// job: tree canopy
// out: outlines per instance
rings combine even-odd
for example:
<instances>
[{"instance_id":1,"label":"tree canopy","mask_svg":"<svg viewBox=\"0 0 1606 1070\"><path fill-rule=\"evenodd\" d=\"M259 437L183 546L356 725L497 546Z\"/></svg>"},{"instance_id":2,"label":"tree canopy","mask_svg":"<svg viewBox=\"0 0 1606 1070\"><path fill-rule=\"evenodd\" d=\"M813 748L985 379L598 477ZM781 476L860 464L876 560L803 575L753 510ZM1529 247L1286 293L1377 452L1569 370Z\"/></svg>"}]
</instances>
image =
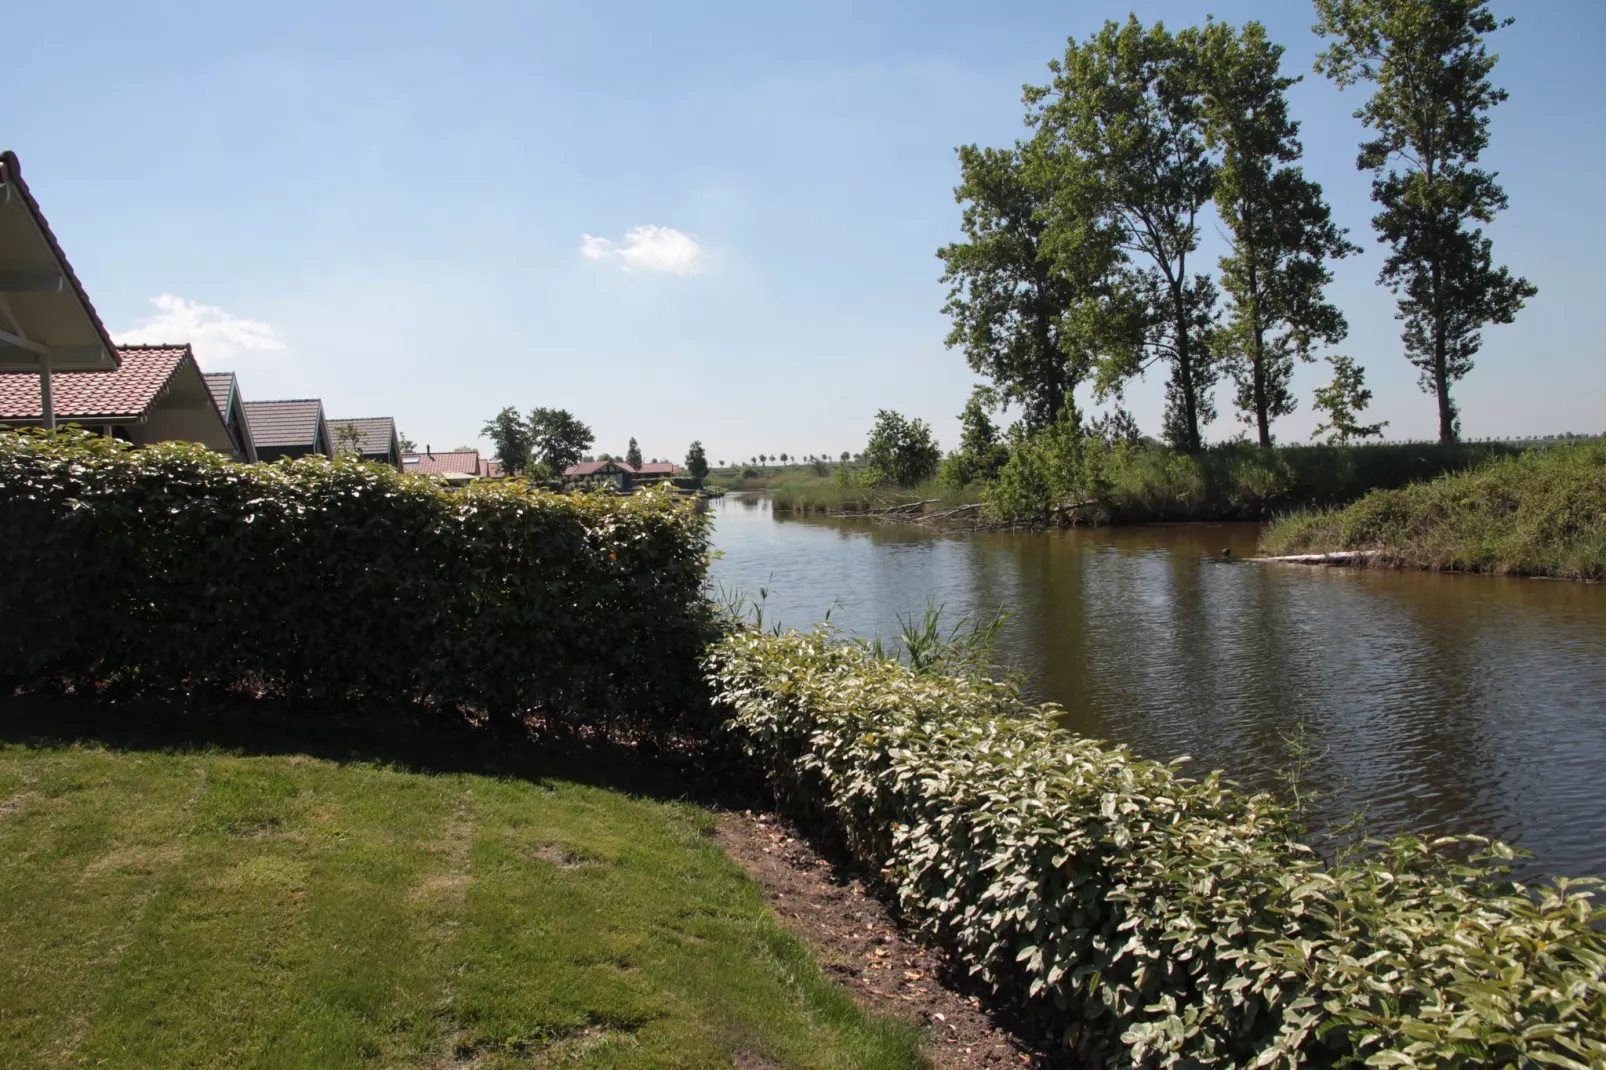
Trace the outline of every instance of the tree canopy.
<instances>
[{"instance_id":1,"label":"tree canopy","mask_svg":"<svg viewBox=\"0 0 1606 1070\"><path fill-rule=\"evenodd\" d=\"M1475 165L1490 139L1489 111L1508 96L1489 79L1498 58L1487 53L1485 38L1513 20L1497 20L1484 0L1316 0L1318 33L1331 40L1315 66L1343 88L1369 82L1374 92L1354 114L1377 136L1361 145L1356 167L1373 173L1373 200L1381 207L1372 224L1390 251L1378 280L1396 294L1406 356L1418 369L1422 388L1437 398L1440 441L1450 443L1459 437L1459 418L1449 388L1471 370L1485 324L1510 322L1538 288L1493 263L1492 244L1480 228L1507 206L1507 196L1491 174Z\"/></svg>"}]
</instances>

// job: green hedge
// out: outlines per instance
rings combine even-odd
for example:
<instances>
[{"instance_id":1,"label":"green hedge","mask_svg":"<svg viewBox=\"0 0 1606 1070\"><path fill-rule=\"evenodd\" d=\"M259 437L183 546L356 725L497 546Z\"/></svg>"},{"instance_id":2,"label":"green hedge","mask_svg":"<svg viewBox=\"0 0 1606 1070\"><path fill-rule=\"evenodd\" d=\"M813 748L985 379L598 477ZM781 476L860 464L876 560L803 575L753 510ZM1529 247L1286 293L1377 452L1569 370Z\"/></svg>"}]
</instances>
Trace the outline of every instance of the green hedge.
<instances>
[{"instance_id":1,"label":"green hedge","mask_svg":"<svg viewBox=\"0 0 1606 1070\"><path fill-rule=\"evenodd\" d=\"M529 713L646 729L668 729L704 695L697 662L711 622L703 590L708 553L706 520L668 493L556 495L511 481L450 492L433 480L351 460L311 457L274 464L241 465L197 446L171 442L142 449L71 430L0 434L0 675L182 689L241 687L291 696L390 703L420 702L496 715Z\"/></svg>"},{"instance_id":2,"label":"green hedge","mask_svg":"<svg viewBox=\"0 0 1606 1070\"><path fill-rule=\"evenodd\" d=\"M1477 840L1401 838L1343 862L1325 861L1296 836L1290 813L1269 796L1243 794L1214 773L1196 781L1124 749L1067 735L1003 687L983 680L921 674L825 635L748 633L728 637L710 654L709 673L719 701L733 712L732 728L791 814L840 835L858 856L884 872L908 914L984 982L1048 1016L1089 1065L1174 1066L1606 1066L1606 913L1592 907L1583 881L1530 889L1509 881L1509 849Z\"/></svg>"}]
</instances>

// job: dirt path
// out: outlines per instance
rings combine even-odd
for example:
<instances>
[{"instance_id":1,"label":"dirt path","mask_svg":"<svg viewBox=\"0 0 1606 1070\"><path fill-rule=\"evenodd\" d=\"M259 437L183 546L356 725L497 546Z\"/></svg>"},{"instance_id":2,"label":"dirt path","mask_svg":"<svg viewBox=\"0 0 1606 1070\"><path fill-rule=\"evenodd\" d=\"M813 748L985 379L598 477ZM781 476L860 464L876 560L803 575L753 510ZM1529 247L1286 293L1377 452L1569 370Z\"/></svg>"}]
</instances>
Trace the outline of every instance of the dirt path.
<instances>
[{"instance_id":1,"label":"dirt path","mask_svg":"<svg viewBox=\"0 0 1606 1070\"><path fill-rule=\"evenodd\" d=\"M998 1021L980 1001L950 983L953 971L945 954L917 945L899 929L893 910L870 893L857 874L826 859L773 814L723 813L717 831L717 843L757 881L773 914L811 944L824 968L869 1008L913 1022L925 1031L929 1056L938 1068L1063 1067Z\"/></svg>"}]
</instances>

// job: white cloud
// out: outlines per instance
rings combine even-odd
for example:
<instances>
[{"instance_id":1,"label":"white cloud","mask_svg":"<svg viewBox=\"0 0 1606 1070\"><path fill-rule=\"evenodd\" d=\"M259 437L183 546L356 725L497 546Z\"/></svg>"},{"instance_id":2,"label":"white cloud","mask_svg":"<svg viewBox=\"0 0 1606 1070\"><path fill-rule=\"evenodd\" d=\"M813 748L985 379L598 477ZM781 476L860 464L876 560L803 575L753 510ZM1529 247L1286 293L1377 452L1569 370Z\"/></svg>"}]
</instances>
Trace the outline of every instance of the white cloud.
<instances>
[{"instance_id":1,"label":"white cloud","mask_svg":"<svg viewBox=\"0 0 1606 1070\"><path fill-rule=\"evenodd\" d=\"M702 272L702 247L693 235L667 227L643 225L626 232L622 243L617 244L605 238L583 233L580 251L583 258L598 261L617 256L625 270L670 273L684 275L696 274Z\"/></svg>"},{"instance_id":2,"label":"white cloud","mask_svg":"<svg viewBox=\"0 0 1606 1070\"><path fill-rule=\"evenodd\" d=\"M114 333L114 341L121 344L191 343L199 362L207 366L225 369L230 362L251 353L283 351L287 348L272 326L264 322L236 316L216 306L209 306L166 293L151 299L157 313L138 321L131 329Z\"/></svg>"}]
</instances>

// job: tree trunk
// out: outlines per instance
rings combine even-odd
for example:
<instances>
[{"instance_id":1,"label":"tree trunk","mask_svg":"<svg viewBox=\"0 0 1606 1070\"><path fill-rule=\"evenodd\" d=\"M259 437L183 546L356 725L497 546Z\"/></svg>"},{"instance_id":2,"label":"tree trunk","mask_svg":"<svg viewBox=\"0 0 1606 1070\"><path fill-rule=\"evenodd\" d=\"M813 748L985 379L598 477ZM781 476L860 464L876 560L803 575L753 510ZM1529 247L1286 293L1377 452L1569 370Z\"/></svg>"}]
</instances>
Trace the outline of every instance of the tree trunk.
<instances>
[{"instance_id":1,"label":"tree trunk","mask_svg":"<svg viewBox=\"0 0 1606 1070\"><path fill-rule=\"evenodd\" d=\"M1264 330L1258 315L1258 278L1253 249L1248 255L1249 291L1249 308L1252 332L1251 351L1255 411L1260 448L1269 449L1272 443L1270 437L1264 354Z\"/></svg>"},{"instance_id":2,"label":"tree trunk","mask_svg":"<svg viewBox=\"0 0 1606 1070\"><path fill-rule=\"evenodd\" d=\"M1198 452L1201 448L1194 380L1192 374L1192 359L1190 339L1182 284L1173 282L1172 289L1177 339L1178 370L1183 392L1184 417L1186 428L1184 447L1188 452Z\"/></svg>"},{"instance_id":3,"label":"tree trunk","mask_svg":"<svg viewBox=\"0 0 1606 1070\"><path fill-rule=\"evenodd\" d=\"M1450 399L1445 334L1443 326L1441 291L1442 276L1440 265L1436 259L1432 265L1434 304L1432 328L1433 334L1433 375L1439 415L1439 432L1441 445L1450 445L1456 442L1456 432L1453 407Z\"/></svg>"}]
</instances>

